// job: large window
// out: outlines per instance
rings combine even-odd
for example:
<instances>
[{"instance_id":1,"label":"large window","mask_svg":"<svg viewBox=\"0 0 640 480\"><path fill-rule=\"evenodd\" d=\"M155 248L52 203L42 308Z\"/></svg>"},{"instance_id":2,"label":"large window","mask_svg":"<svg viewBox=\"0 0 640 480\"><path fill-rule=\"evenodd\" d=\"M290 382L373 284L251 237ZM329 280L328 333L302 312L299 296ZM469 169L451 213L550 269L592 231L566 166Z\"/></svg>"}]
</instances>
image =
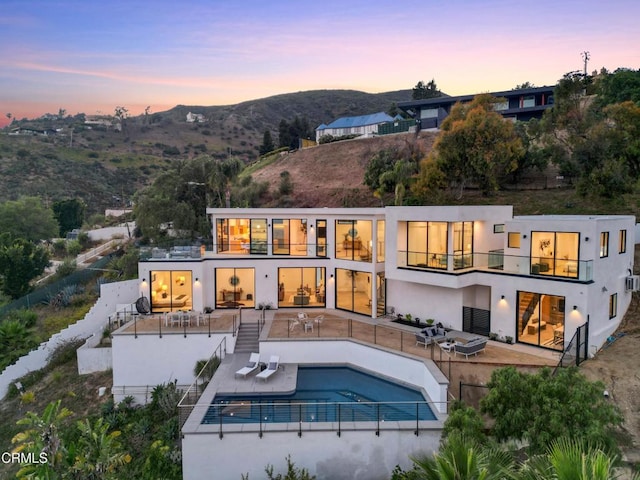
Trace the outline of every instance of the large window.
<instances>
[{"instance_id":1,"label":"large window","mask_svg":"<svg viewBox=\"0 0 640 480\"><path fill-rule=\"evenodd\" d=\"M296 307L309 306L324 307L326 304L326 281L325 268L315 267L303 267L299 268L278 268L278 307Z\"/></svg>"},{"instance_id":2,"label":"large window","mask_svg":"<svg viewBox=\"0 0 640 480\"><path fill-rule=\"evenodd\" d=\"M192 300L193 292L192 286L193 284L191 271L151 271L151 312L164 312L182 310L191 310L193 306Z\"/></svg>"},{"instance_id":3,"label":"large window","mask_svg":"<svg viewBox=\"0 0 640 480\"><path fill-rule=\"evenodd\" d=\"M372 262L372 221L368 220L336 220L336 258L348 259L357 261Z\"/></svg>"},{"instance_id":4,"label":"large window","mask_svg":"<svg viewBox=\"0 0 640 480\"><path fill-rule=\"evenodd\" d=\"M549 348L556 350L564 350L565 304L565 297L522 291L518 291L517 297L518 305L516 311L520 313L517 319L517 341Z\"/></svg>"},{"instance_id":5,"label":"large window","mask_svg":"<svg viewBox=\"0 0 640 480\"><path fill-rule=\"evenodd\" d=\"M234 253L238 254L249 253L250 249L251 233L251 221L248 219L226 218L228 219L217 219L216 224L217 252Z\"/></svg>"},{"instance_id":6,"label":"large window","mask_svg":"<svg viewBox=\"0 0 640 480\"><path fill-rule=\"evenodd\" d=\"M533 231L531 238L531 273L537 275L561 276L574 278L578 278L579 264L579 233L573 232L539 232Z\"/></svg>"},{"instance_id":7,"label":"large window","mask_svg":"<svg viewBox=\"0 0 640 480\"><path fill-rule=\"evenodd\" d=\"M407 224L407 265L412 266L447 269L447 222L419 222L409 221Z\"/></svg>"},{"instance_id":8,"label":"large window","mask_svg":"<svg viewBox=\"0 0 640 480\"><path fill-rule=\"evenodd\" d=\"M273 253L282 255L303 256L307 255L307 219L272 219Z\"/></svg>"},{"instance_id":9,"label":"large window","mask_svg":"<svg viewBox=\"0 0 640 480\"><path fill-rule=\"evenodd\" d=\"M454 265L454 269L468 268L473 266L473 222L455 222L453 225L453 230L454 240L453 245L454 253L453 257Z\"/></svg>"},{"instance_id":10,"label":"large window","mask_svg":"<svg viewBox=\"0 0 640 480\"><path fill-rule=\"evenodd\" d=\"M266 219L251 219L250 226L251 224L250 235L250 253L255 254L267 254L267 224Z\"/></svg>"},{"instance_id":11,"label":"large window","mask_svg":"<svg viewBox=\"0 0 640 480\"><path fill-rule=\"evenodd\" d=\"M215 272L216 284L216 308L222 308L255 307L255 272L253 268L217 268Z\"/></svg>"},{"instance_id":12,"label":"large window","mask_svg":"<svg viewBox=\"0 0 640 480\"><path fill-rule=\"evenodd\" d=\"M336 269L336 308L366 315L371 315L372 309L372 291L371 274L366 272L342 269Z\"/></svg>"}]
</instances>

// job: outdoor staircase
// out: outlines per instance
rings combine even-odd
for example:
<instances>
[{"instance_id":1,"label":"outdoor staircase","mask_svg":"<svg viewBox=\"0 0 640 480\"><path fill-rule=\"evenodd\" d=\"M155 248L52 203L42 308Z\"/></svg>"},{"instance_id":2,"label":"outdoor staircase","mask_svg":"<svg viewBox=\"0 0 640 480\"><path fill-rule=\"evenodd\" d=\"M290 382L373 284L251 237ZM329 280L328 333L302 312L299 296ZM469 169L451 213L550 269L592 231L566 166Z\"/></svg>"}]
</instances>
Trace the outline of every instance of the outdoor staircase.
<instances>
[{"instance_id":1,"label":"outdoor staircase","mask_svg":"<svg viewBox=\"0 0 640 480\"><path fill-rule=\"evenodd\" d=\"M258 322L243 322L240 326L237 336L234 353L255 352L259 352L259 335L260 331Z\"/></svg>"}]
</instances>

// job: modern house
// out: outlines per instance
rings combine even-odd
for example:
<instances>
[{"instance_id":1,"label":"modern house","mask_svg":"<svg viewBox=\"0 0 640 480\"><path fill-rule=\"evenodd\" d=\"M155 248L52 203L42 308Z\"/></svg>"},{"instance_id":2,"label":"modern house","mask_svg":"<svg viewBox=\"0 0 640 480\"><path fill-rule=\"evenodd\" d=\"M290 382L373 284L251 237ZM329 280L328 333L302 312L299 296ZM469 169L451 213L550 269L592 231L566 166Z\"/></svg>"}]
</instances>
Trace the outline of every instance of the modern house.
<instances>
[{"instance_id":1,"label":"modern house","mask_svg":"<svg viewBox=\"0 0 640 480\"><path fill-rule=\"evenodd\" d=\"M206 209L213 226L213 245L176 247L170 250L155 249L150 257L139 262L138 296L148 298L153 316L126 324L113 334L113 392L116 402L130 395L142 400L150 398L151 386L169 381L185 386L193 382L195 362L215 355L224 360L203 394L188 405L182 429L183 472L186 479L209 478L211 471L230 479L241 470L259 476L266 464L281 461L288 454L321 478L354 478L355 472L366 472L366 478L386 478L396 464L408 468L408 454L436 450L447 411L449 382L433 361L353 337L316 337L304 327L305 338L289 337L290 329L285 319L283 336L260 333L255 351L265 360L276 356L285 367L268 382L256 378L233 380L234 372L245 365L241 353L224 358L237 350L241 330L236 322L213 329L213 321L223 322L229 313L266 306L291 313L291 317L334 309L359 314L359 324L374 328L392 313L430 318L470 337L495 335L532 348L560 353L575 342L585 355L593 355L617 328L640 281L633 273L635 217L614 215L514 217L511 206L423 206L349 209ZM383 418L383 406L364 403L371 416L345 418L341 402L303 405L273 395L295 393L299 365L347 364L421 390L434 418L419 418L419 401L411 405L412 419ZM218 394L248 392L249 399L218 400ZM285 423L271 423L277 412L285 412ZM261 394L277 399L263 406ZM342 319L338 324L353 329L353 322ZM143 324L149 321L154 331L144 331ZM214 312L207 320L200 315L202 311Z\"/></svg>"},{"instance_id":2,"label":"modern house","mask_svg":"<svg viewBox=\"0 0 640 480\"><path fill-rule=\"evenodd\" d=\"M327 125L322 124L316 128L316 142L319 142L320 138L325 135L340 136L355 134L360 135L377 134L379 125L397 120L402 120L399 116L395 118L383 112L358 116L342 117L335 120Z\"/></svg>"},{"instance_id":3,"label":"modern house","mask_svg":"<svg viewBox=\"0 0 640 480\"><path fill-rule=\"evenodd\" d=\"M542 348L562 350L581 324L589 323L588 347L594 353L615 329L628 306L637 281L632 275L634 216L539 216L513 217L511 206L453 206L445 207L394 207L359 209L207 209L213 223L213 253L191 247L164 252L140 263L141 294L149 298L152 312L270 306L277 309L322 308L338 309L377 318L391 312L435 319L446 326L487 336L491 333Z\"/></svg>"},{"instance_id":4,"label":"modern house","mask_svg":"<svg viewBox=\"0 0 640 480\"><path fill-rule=\"evenodd\" d=\"M505 118L515 121L527 121L533 118L540 118L545 110L552 107L554 102L553 97L554 87L550 86L494 92L488 94L501 100L494 108ZM452 107L457 103L467 103L472 101L475 95L464 95L462 96L445 96L427 99L399 102L398 107L416 120L418 130L439 128L442 122L450 112Z\"/></svg>"}]
</instances>

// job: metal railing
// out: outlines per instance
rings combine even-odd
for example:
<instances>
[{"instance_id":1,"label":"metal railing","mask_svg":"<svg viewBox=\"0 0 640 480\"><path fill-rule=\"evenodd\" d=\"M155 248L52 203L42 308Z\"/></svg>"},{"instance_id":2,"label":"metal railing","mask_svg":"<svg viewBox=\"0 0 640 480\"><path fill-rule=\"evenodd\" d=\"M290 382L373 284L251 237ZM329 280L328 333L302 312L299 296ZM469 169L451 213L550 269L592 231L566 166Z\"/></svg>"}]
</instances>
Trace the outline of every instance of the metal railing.
<instances>
[{"instance_id":1,"label":"metal railing","mask_svg":"<svg viewBox=\"0 0 640 480\"><path fill-rule=\"evenodd\" d=\"M193 383L187 389L178 403L178 408L180 427L182 427L195 407L206 387L209 381L217 369L221 361L225 358L227 353L226 336L219 344L212 355L201 369Z\"/></svg>"},{"instance_id":2,"label":"metal railing","mask_svg":"<svg viewBox=\"0 0 640 480\"><path fill-rule=\"evenodd\" d=\"M579 366L584 361L588 359L588 321L577 328L571 340L567 345L557 365L554 370L554 374L560 367Z\"/></svg>"},{"instance_id":3,"label":"metal railing","mask_svg":"<svg viewBox=\"0 0 640 480\"><path fill-rule=\"evenodd\" d=\"M489 270L496 273L500 272L554 279L573 280L585 282L593 280L593 260L584 260L527 256L504 255L503 250L493 250L487 253L483 252L477 252L464 254L458 253L453 254L400 250L397 254L397 267L436 272L440 271L477 270Z\"/></svg>"},{"instance_id":4,"label":"metal railing","mask_svg":"<svg viewBox=\"0 0 640 480\"><path fill-rule=\"evenodd\" d=\"M331 431L340 436L345 431L373 431L378 437L383 430L412 430L417 437L422 430L431 429L434 425L425 423L437 420L431 402L423 401L389 402L369 402L354 398L353 401L337 402L302 402L298 401L286 402L264 402L256 399L232 400L197 407L202 413L202 425L212 425L219 438L223 438L225 432L237 432L241 423L243 433L253 431L261 438L265 433L285 431L294 432L300 437L306 432ZM194 408L192 404L189 415Z\"/></svg>"},{"instance_id":5,"label":"metal railing","mask_svg":"<svg viewBox=\"0 0 640 480\"><path fill-rule=\"evenodd\" d=\"M141 334L146 335L157 334L161 339L163 335L182 334L185 338L189 335L201 335L206 334L209 338L213 334L230 333L236 337L241 320L241 314L234 314L229 318L224 318L220 315L208 313L192 312L169 312L184 315L184 319L180 319L177 326L174 326L172 321L167 318L168 313L143 315L138 313L134 304L109 316L109 330L113 331L121 327L128 327L120 333L133 334L136 339Z\"/></svg>"}]
</instances>

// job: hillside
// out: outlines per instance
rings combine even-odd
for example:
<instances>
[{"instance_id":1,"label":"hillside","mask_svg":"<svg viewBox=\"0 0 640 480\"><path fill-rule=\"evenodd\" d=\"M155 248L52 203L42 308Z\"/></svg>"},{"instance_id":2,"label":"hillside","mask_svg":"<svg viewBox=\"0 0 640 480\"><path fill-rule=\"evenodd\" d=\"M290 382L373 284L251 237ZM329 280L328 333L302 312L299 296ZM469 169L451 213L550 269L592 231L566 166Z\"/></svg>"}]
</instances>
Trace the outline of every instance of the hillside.
<instances>
[{"instance_id":1,"label":"hillside","mask_svg":"<svg viewBox=\"0 0 640 480\"><path fill-rule=\"evenodd\" d=\"M228 106L178 106L170 110L126 119L120 131L100 125L84 125L84 114L59 118L50 114L38 119L18 120L0 132L0 201L15 199L21 195L39 196L50 202L69 197L78 197L85 200L90 214L129 200L137 190L151 183L156 176L177 162L203 154L222 159L233 155L248 163L255 162L265 129L271 130L273 138L277 141L279 124L283 119L291 123L296 116L306 118L312 127L346 115L357 115L386 110L395 102L410 99L411 90L374 94L343 90L320 90L279 95ZM8 135L18 129L49 130L47 135ZM204 114L205 120L201 123L186 123L187 112Z\"/></svg>"},{"instance_id":2,"label":"hillside","mask_svg":"<svg viewBox=\"0 0 640 480\"><path fill-rule=\"evenodd\" d=\"M426 154L430 149L435 138L435 132L426 132L417 137L413 134L401 134L351 140L326 144L282 155L279 159L265 167L256 171L251 177L256 181L267 181L272 189L276 189L280 181L280 174L286 170L290 173L294 186L289 203L298 207L355 207L378 206L382 204L363 183L364 173L369 160L380 150L391 148L399 150L418 148Z\"/></svg>"}]
</instances>

